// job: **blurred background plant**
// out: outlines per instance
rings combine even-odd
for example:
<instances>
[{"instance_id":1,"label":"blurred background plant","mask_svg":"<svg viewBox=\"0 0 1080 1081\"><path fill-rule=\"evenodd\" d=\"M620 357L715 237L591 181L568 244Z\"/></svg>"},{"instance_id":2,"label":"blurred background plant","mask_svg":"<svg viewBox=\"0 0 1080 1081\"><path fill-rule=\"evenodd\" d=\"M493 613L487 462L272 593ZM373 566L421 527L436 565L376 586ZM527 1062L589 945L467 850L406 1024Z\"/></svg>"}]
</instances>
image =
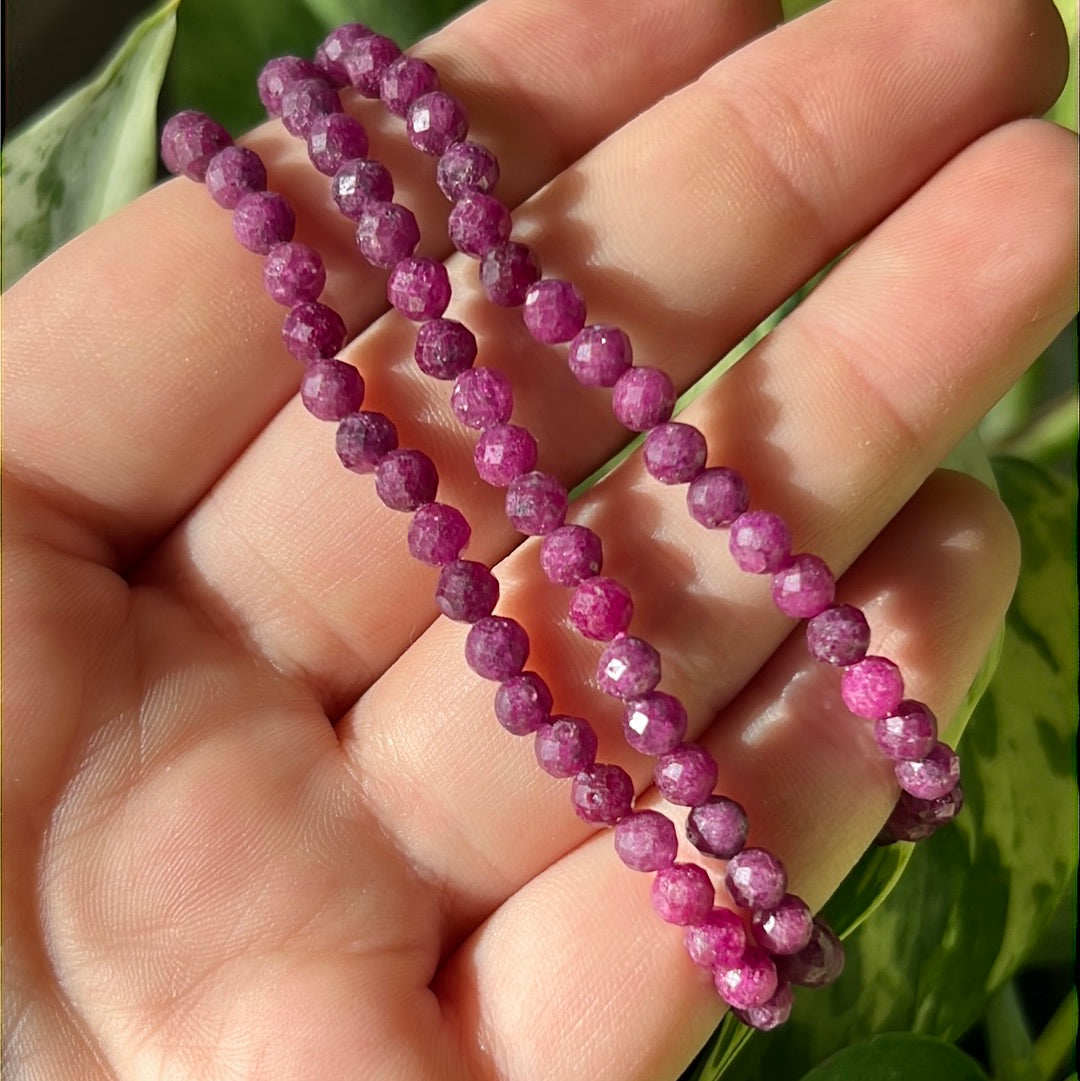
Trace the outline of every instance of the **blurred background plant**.
<instances>
[{"instance_id":1,"label":"blurred background plant","mask_svg":"<svg viewBox=\"0 0 1080 1081\"><path fill-rule=\"evenodd\" d=\"M974 473L998 488L1020 528L1023 550L1021 583L996 645L947 734L961 745L968 807L955 825L920 845L871 849L827 905L832 924L847 934L848 970L833 988L799 997L791 1022L773 1034L752 1034L726 1021L686 1074L685 1081L871 1081L902 1076L918 1081L1075 1081L1076 990L1074 979L1077 843L1076 739L1078 638L1076 572L1077 325L1075 320L945 463ZM180 108L203 108L238 133L264 119L253 84L267 58L288 53L308 56L329 28L345 21L362 21L406 45L466 6L458 0L168 0L146 11L144 0L41 0L6 5L2 255L5 288L48 252L143 191L159 174L156 133L161 118ZM1071 78L1049 117L1076 131L1077 0L1056 0L1071 41ZM715 366L686 399L733 364L810 291L811 281ZM785 14L792 19L822 0L785 0Z\"/></svg>"}]
</instances>

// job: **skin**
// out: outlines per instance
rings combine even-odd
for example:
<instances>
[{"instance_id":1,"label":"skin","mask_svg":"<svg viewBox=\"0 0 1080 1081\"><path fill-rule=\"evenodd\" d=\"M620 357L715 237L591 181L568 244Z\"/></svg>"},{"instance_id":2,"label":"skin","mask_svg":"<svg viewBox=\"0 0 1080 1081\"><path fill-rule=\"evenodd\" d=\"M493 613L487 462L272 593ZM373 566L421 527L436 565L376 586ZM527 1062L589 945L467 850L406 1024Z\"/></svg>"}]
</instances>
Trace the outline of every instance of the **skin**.
<instances>
[{"instance_id":1,"label":"skin","mask_svg":"<svg viewBox=\"0 0 1080 1081\"><path fill-rule=\"evenodd\" d=\"M461 663L464 627L434 617L433 573L408 561L402 519L335 461L331 436L295 400L298 369L277 341L282 312L262 294L258 260L232 242L228 219L195 184L167 183L57 252L5 296L3 876L5 1064L12 1078L674 1079L722 1015L716 995L648 905L649 876L633 875L568 807L566 787L536 770L529 745L501 731L490 716L491 688ZM418 47L468 105L475 133L505 164L500 192L549 273L581 284L593 319L623 325L641 361L664 365L682 389L827 260L856 244L807 302L687 410L719 461L744 471L756 503L786 516L800 549L821 553L842 576L838 597L867 609L874 649L901 664L909 691L945 718L958 706L1009 599L1019 558L1014 530L995 495L936 464L1066 323L1075 301L1075 141L1039 120L1065 78L1065 39L1045 0L839 0L775 33L776 7L762 0L490 0ZM605 536L605 568L634 591L634 630L661 648L665 681L721 764L720 788L749 808L753 840L786 861L793 890L818 907L875 835L897 792L868 730L839 706L836 673L808 660L800 631L770 608L765 583L734 570L723 538L687 522L682 491L652 483L634 457L573 510ZM345 352L368 380L367 405L394 417L404 446L423 446L441 470L440 497L464 509L474 528L469 557L499 562L503 613L522 619L560 711L590 716L600 733L602 759L626 765L649 806L648 764L621 746L617 710L587 685L598 652L567 629L564 594L541 580L534 543L516 547L496 494L471 476L470 438L447 417L446 390L410 369L410 327L385 311L382 276L363 266L302 150L275 122L247 137L298 209L299 236L325 253L330 302L357 336ZM519 389L516 416L539 436L542 465L575 482L620 444L602 392L582 392L550 351L529 343L515 312L489 311L476 295L472 264L454 256L455 309ZM349 100L421 221L424 254L445 256L445 201L376 105Z\"/></svg>"}]
</instances>

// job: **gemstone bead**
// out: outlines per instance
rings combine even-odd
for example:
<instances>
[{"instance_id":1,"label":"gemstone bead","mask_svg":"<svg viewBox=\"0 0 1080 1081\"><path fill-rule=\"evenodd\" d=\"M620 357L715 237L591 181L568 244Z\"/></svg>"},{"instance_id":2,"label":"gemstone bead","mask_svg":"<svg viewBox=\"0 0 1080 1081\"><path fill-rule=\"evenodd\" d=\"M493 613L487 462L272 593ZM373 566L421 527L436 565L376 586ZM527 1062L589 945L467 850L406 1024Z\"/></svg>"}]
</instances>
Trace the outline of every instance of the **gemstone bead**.
<instances>
[{"instance_id":1,"label":"gemstone bead","mask_svg":"<svg viewBox=\"0 0 1080 1081\"><path fill-rule=\"evenodd\" d=\"M931 750L936 742L938 729L936 718L926 705L914 700L908 699L900 702L893 713L886 717L877 719L874 725L875 738L879 748L884 755L895 760L918 760L924 758Z\"/></svg>"},{"instance_id":2,"label":"gemstone bead","mask_svg":"<svg viewBox=\"0 0 1080 1081\"><path fill-rule=\"evenodd\" d=\"M401 54L400 48L390 39L374 32L364 36L358 36L344 47L340 55L339 62L350 84L364 96L372 99L379 98L382 80L389 67Z\"/></svg>"},{"instance_id":3,"label":"gemstone bead","mask_svg":"<svg viewBox=\"0 0 1080 1081\"><path fill-rule=\"evenodd\" d=\"M304 80L320 78L323 74L317 66L307 59L294 56L287 56L273 59L265 64L257 79L257 90L260 99L269 117L280 117L282 109L281 98L288 85Z\"/></svg>"},{"instance_id":4,"label":"gemstone bead","mask_svg":"<svg viewBox=\"0 0 1080 1081\"><path fill-rule=\"evenodd\" d=\"M497 579L483 563L458 559L445 564L441 570L435 594L436 603L442 613L451 619L469 623L475 623L491 614L499 598L499 587Z\"/></svg>"},{"instance_id":5,"label":"gemstone bead","mask_svg":"<svg viewBox=\"0 0 1080 1081\"><path fill-rule=\"evenodd\" d=\"M596 735L590 724L583 719L565 716L553 716L549 723L543 724L536 729L534 748L537 762L544 771L557 778L567 778L573 776L594 763L598 744Z\"/></svg>"},{"instance_id":6,"label":"gemstone bead","mask_svg":"<svg viewBox=\"0 0 1080 1081\"><path fill-rule=\"evenodd\" d=\"M335 310L317 301L308 301L293 306L286 317L282 331L282 339L287 350L296 358L306 363L311 363L319 359L331 357L339 351L345 341L347 333L345 325L340 316Z\"/></svg>"},{"instance_id":7,"label":"gemstone bead","mask_svg":"<svg viewBox=\"0 0 1080 1081\"><path fill-rule=\"evenodd\" d=\"M597 667L597 684L604 693L622 700L640 699L654 690L661 677L661 661L659 653L651 644L640 638L622 634L616 636L602 652Z\"/></svg>"},{"instance_id":8,"label":"gemstone bead","mask_svg":"<svg viewBox=\"0 0 1080 1081\"><path fill-rule=\"evenodd\" d=\"M603 564L601 540L593 530L579 525L565 525L545 536L540 552L540 565L547 578L553 583L565 586L574 586L599 574Z\"/></svg>"},{"instance_id":9,"label":"gemstone bead","mask_svg":"<svg viewBox=\"0 0 1080 1081\"><path fill-rule=\"evenodd\" d=\"M687 926L684 935L684 945L693 963L709 971L719 967L729 967L737 963L747 946L747 939L745 926L739 916L727 908L714 907L701 921Z\"/></svg>"},{"instance_id":10,"label":"gemstone bead","mask_svg":"<svg viewBox=\"0 0 1080 1081\"><path fill-rule=\"evenodd\" d=\"M510 211L499 199L487 194L476 192L466 192L455 204L448 218L448 229L450 240L459 251L479 259L497 245L507 240L510 235L512 223Z\"/></svg>"},{"instance_id":11,"label":"gemstone bead","mask_svg":"<svg viewBox=\"0 0 1080 1081\"><path fill-rule=\"evenodd\" d=\"M678 484L691 482L703 470L707 452L707 446L705 438L700 431L691 425L675 422L657 424L648 432L643 445L643 461L648 472L656 479L666 484Z\"/></svg>"},{"instance_id":12,"label":"gemstone bead","mask_svg":"<svg viewBox=\"0 0 1080 1081\"><path fill-rule=\"evenodd\" d=\"M760 848L745 848L729 860L725 873L725 885L734 902L741 907L757 910L772 909L779 905L787 890L787 875L782 863L768 851Z\"/></svg>"},{"instance_id":13,"label":"gemstone bead","mask_svg":"<svg viewBox=\"0 0 1080 1081\"><path fill-rule=\"evenodd\" d=\"M810 554L799 554L792 557L790 563L774 575L771 585L773 602L780 612L795 619L809 619L819 614L832 604L835 593L835 579L826 563L817 556Z\"/></svg>"},{"instance_id":14,"label":"gemstone bead","mask_svg":"<svg viewBox=\"0 0 1080 1081\"><path fill-rule=\"evenodd\" d=\"M499 723L508 731L515 735L524 735L534 732L542 725L548 723L553 702L550 690L540 676L532 672L523 672L502 682L495 693L494 710Z\"/></svg>"},{"instance_id":15,"label":"gemstone bead","mask_svg":"<svg viewBox=\"0 0 1080 1081\"><path fill-rule=\"evenodd\" d=\"M408 257L399 261L392 270L387 282L387 299L405 317L415 321L428 320L442 315L449 303L451 296L451 288L446 268L441 262L426 258Z\"/></svg>"},{"instance_id":16,"label":"gemstone bead","mask_svg":"<svg viewBox=\"0 0 1080 1081\"><path fill-rule=\"evenodd\" d=\"M408 544L411 554L419 561L432 565L441 566L457 558L468 543L471 531L467 521L455 507L433 501L417 509L410 524L408 535Z\"/></svg>"},{"instance_id":17,"label":"gemstone bead","mask_svg":"<svg viewBox=\"0 0 1080 1081\"><path fill-rule=\"evenodd\" d=\"M449 94L436 90L417 97L409 107L406 119L406 127L409 140L416 149L435 156L441 155L453 144L463 139L468 132L468 117L462 104Z\"/></svg>"},{"instance_id":18,"label":"gemstone bead","mask_svg":"<svg viewBox=\"0 0 1080 1081\"><path fill-rule=\"evenodd\" d=\"M613 826L630 812L634 797L633 783L627 772L617 765L596 763L575 774L571 786L571 799L576 815L586 822Z\"/></svg>"},{"instance_id":19,"label":"gemstone bead","mask_svg":"<svg viewBox=\"0 0 1080 1081\"><path fill-rule=\"evenodd\" d=\"M533 338L542 343L552 344L570 341L584 326L586 310L584 297L579 289L571 282L555 279L544 279L531 286L525 294L522 314L526 327Z\"/></svg>"},{"instance_id":20,"label":"gemstone bead","mask_svg":"<svg viewBox=\"0 0 1080 1081\"><path fill-rule=\"evenodd\" d=\"M748 509L749 497L745 482L739 473L725 467L712 467L704 470L691 481L687 493L687 505L690 515L706 528L713 529L728 527Z\"/></svg>"},{"instance_id":21,"label":"gemstone bead","mask_svg":"<svg viewBox=\"0 0 1080 1081\"><path fill-rule=\"evenodd\" d=\"M877 719L894 713L903 697L903 681L899 668L891 661L881 656L866 656L861 660L845 668L841 677L841 696L846 706L854 715L868 719Z\"/></svg>"},{"instance_id":22,"label":"gemstone bead","mask_svg":"<svg viewBox=\"0 0 1080 1081\"><path fill-rule=\"evenodd\" d=\"M349 161L355 159L364 159L368 152L369 143L366 131L356 119L342 112L331 112L314 117L307 134L307 146L309 158L319 172L331 177Z\"/></svg>"},{"instance_id":23,"label":"gemstone bead","mask_svg":"<svg viewBox=\"0 0 1080 1081\"><path fill-rule=\"evenodd\" d=\"M829 607L808 622L806 632L809 652L818 660L842 667L856 663L864 658L870 641L870 629L864 614L854 606L841 604Z\"/></svg>"},{"instance_id":24,"label":"gemstone bead","mask_svg":"<svg viewBox=\"0 0 1080 1081\"><path fill-rule=\"evenodd\" d=\"M632 598L626 588L613 579L600 576L595 576L581 582L576 588L569 605L569 618L574 627L585 637L606 642L628 628L633 612Z\"/></svg>"},{"instance_id":25,"label":"gemstone bead","mask_svg":"<svg viewBox=\"0 0 1080 1081\"><path fill-rule=\"evenodd\" d=\"M398 446L398 436L395 426L384 414L370 411L351 414L342 420L336 434L336 452L344 467L358 473L373 473L384 456Z\"/></svg>"},{"instance_id":26,"label":"gemstone bead","mask_svg":"<svg viewBox=\"0 0 1080 1081\"><path fill-rule=\"evenodd\" d=\"M686 822L686 837L703 854L727 861L744 849L748 831L748 819L745 809L737 801L721 795L712 795L691 810Z\"/></svg>"},{"instance_id":27,"label":"gemstone bead","mask_svg":"<svg viewBox=\"0 0 1080 1081\"><path fill-rule=\"evenodd\" d=\"M365 207L372 202L389 202L393 200L394 189L392 177L381 163L367 158L357 158L346 162L334 174L331 185L331 196L342 214L353 220L357 220Z\"/></svg>"},{"instance_id":28,"label":"gemstone bead","mask_svg":"<svg viewBox=\"0 0 1080 1081\"><path fill-rule=\"evenodd\" d=\"M206 166L205 181L208 192L216 203L226 209L234 209L242 197L252 192L265 191L267 182L267 174L261 159L252 151L240 146L232 145L225 147L212 157Z\"/></svg>"},{"instance_id":29,"label":"gemstone bead","mask_svg":"<svg viewBox=\"0 0 1080 1081\"><path fill-rule=\"evenodd\" d=\"M496 487L505 488L518 476L535 468L538 453L536 439L525 429L513 424L496 424L484 430L474 449L474 464L478 475L487 483Z\"/></svg>"},{"instance_id":30,"label":"gemstone bead","mask_svg":"<svg viewBox=\"0 0 1080 1081\"><path fill-rule=\"evenodd\" d=\"M511 241L506 241L491 249L483 256L480 266L480 281L490 301L498 305L512 307L523 303L529 287L540 278L541 270L539 261L531 250L523 244Z\"/></svg>"},{"instance_id":31,"label":"gemstone bead","mask_svg":"<svg viewBox=\"0 0 1080 1081\"><path fill-rule=\"evenodd\" d=\"M729 548L738 567L745 572L759 574L777 572L786 566L790 559L791 538L787 525L778 515L764 511L749 511L739 516L732 524L729 536Z\"/></svg>"},{"instance_id":32,"label":"gemstone bead","mask_svg":"<svg viewBox=\"0 0 1080 1081\"><path fill-rule=\"evenodd\" d=\"M790 984L781 981L771 998L765 1004L732 1011L744 1025L759 1031L771 1031L783 1024L789 1019L793 1004L793 994Z\"/></svg>"},{"instance_id":33,"label":"gemstone bead","mask_svg":"<svg viewBox=\"0 0 1080 1081\"><path fill-rule=\"evenodd\" d=\"M706 871L695 864L675 863L657 872L652 885L651 896L652 906L659 916L667 922L683 926L699 923L705 919L712 910L715 897L714 887Z\"/></svg>"},{"instance_id":34,"label":"gemstone bead","mask_svg":"<svg viewBox=\"0 0 1080 1081\"><path fill-rule=\"evenodd\" d=\"M717 765L711 754L698 744L684 743L657 758L654 768L654 781L661 794L670 802L685 806L696 806L706 801L716 784L718 774Z\"/></svg>"},{"instance_id":35,"label":"gemstone bead","mask_svg":"<svg viewBox=\"0 0 1080 1081\"><path fill-rule=\"evenodd\" d=\"M819 918L814 920L809 944L794 955L780 958L778 966L781 977L793 984L814 988L826 986L837 979L844 967L844 951L842 943L824 921Z\"/></svg>"},{"instance_id":36,"label":"gemstone bead","mask_svg":"<svg viewBox=\"0 0 1080 1081\"><path fill-rule=\"evenodd\" d=\"M170 172L200 182L204 181L208 163L219 151L232 144L232 138L222 126L203 113L192 110L185 110L171 117L164 126L160 143L162 160Z\"/></svg>"},{"instance_id":37,"label":"gemstone bead","mask_svg":"<svg viewBox=\"0 0 1080 1081\"><path fill-rule=\"evenodd\" d=\"M249 193L241 198L233 211L232 226L235 237L249 251L266 255L275 244L291 240L295 229L295 217L291 206L285 198L275 193L263 191Z\"/></svg>"},{"instance_id":38,"label":"gemstone bead","mask_svg":"<svg viewBox=\"0 0 1080 1081\"><path fill-rule=\"evenodd\" d=\"M939 799L947 795L957 784L960 774L959 756L947 745L937 741L925 757L916 761L901 761L896 763L894 770L898 782L903 790L920 799L930 801Z\"/></svg>"},{"instance_id":39,"label":"gemstone bead","mask_svg":"<svg viewBox=\"0 0 1080 1081\"><path fill-rule=\"evenodd\" d=\"M300 386L300 398L310 413L320 420L337 421L358 410L363 400L364 383L357 369L351 365L335 359L319 359L310 364L304 373Z\"/></svg>"},{"instance_id":40,"label":"gemstone bead","mask_svg":"<svg viewBox=\"0 0 1080 1081\"><path fill-rule=\"evenodd\" d=\"M307 245L296 242L283 242L272 246L263 265L264 282L268 295L279 304L291 307L299 303L315 301L325 287L326 275L324 265L318 253Z\"/></svg>"},{"instance_id":41,"label":"gemstone bead","mask_svg":"<svg viewBox=\"0 0 1080 1081\"><path fill-rule=\"evenodd\" d=\"M686 734L687 716L685 708L677 698L664 692L653 691L628 702L623 717L623 730L626 741L632 748L643 754L654 756L670 753L678 746Z\"/></svg>"},{"instance_id":42,"label":"gemstone bead","mask_svg":"<svg viewBox=\"0 0 1080 1081\"><path fill-rule=\"evenodd\" d=\"M391 450L379 463L375 472L375 483L376 493L385 505L391 509L406 512L413 512L423 505L435 501L438 485L438 473L432 460L422 451L411 449Z\"/></svg>"},{"instance_id":43,"label":"gemstone bead","mask_svg":"<svg viewBox=\"0 0 1080 1081\"><path fill-rule=\"evenodd\" d=\"M813 916L809 908L802 899L792 894L785 894L778 905L771 909L754 911L752 915L751 930L754 938L761 947L774 956L796 954L809 944L813 928Z\"/></svg>"},{"instance_id":44,"label":"gemstone bead","mask_svg":"<svg viewBox=\"0 0 1080 1081\"><path fill-rule=\"evenodd\" d=\"M420 238L419 228L413 213L405 207L393 202L370 202L361 211L357 219L356 242L363 257L373 266L389 269L413 254Z\"/></svg>"},{"instance_id":45,"label":"gemstone bead","mask_svg":"<svg viewBox=\"0 0 1080 1081\"><path fill-rule=\"evenodd\" d=\"M507 421L512 413L513 405L512 387L508 378L500 371L484 367L466 369L457 376L451 394L451 408L458 420L467 427L481 430Z\"/></svg>"},{"instance_id":46,"label":"gemstone bead","mask_svg":"<svg viewBox=\"0 0 1080 1081\"><path fill-rule=\"evenodd\" d=\"M772 959L762 950L753 946L748 946L739 960L729 967L720 967L715 970L714 983L722 999L735 1009L748 1010L765 1005L774 995L779 985L776 967Z\"/></svg>"},{"instance_id":47,"label":"gemstone bead","mask_svg":"<svg viewBox=\"0 0 1080 1081\"><path fill-rule=\"evenodd\" d=\"M950 822L962 809L964 801L963 785L958 781L952 790L944 796L934 800L923 800L903 791L877 839L877 844L890 844L897 841L918 841L926 838L938 828Z\"/></svg>"},{"instance_id":48,"label":"gemstone bead","mask_svg":"<svg viewBox=\"0 0 1080 1081\"><path fill-rule=\"evenodd\" d=\"M527 536L541 536L551 532L563 524L568 507L568 494L564 485L555 477L541 471L531 471L517 476L509 484L505 499L505 512L508 520L517 531Z\"/></svg>"},{"instance_id":49,"label":"gemstone bead","mask_svg":"<svg viewBox=\"0 0 1080 1081\"><path fill-rule=\"evenodd\" d=\"M360 23L349 23L338 27L330 32L317 48L315 54L315 65L336 87L343 87L349 85L349 75L342 61L345 53L358 42L372 35L373 31Z\"/></svg>"},{"instance_id":50,"label":"gemstone bead","mask_svg":"<svg viewBox=\"0 0 1080 1081\"><path fill-rule=\"evenodd\" d=\"M480 619L471 626L466 639L465 654L467 663L479 675L490 680L503 681L519 673L523 667L529 653L529 640L523 628L513 618L489 616Z\"/></svg>"},{"instance_id":51,"label":"gemstone bead","mask_svg":"<svg viewBox=\"0 0 1080 1081\"><path fill-rule=\"evenodd\" d=\"M379 95L388 112L403 118L407 115L409 108L417 98L438 88L439 82L436 70L429 64L421 59L403 54L388 65L380 81Z\"/></svg>"},{"instance_id":52,"label":"gemstone bead","mask_svg":"<svg viewBox=\"0 0 1080 1081\"><path fill-rule=\"evenodd\" d=\"M476 339L470 330L459 322L443 318L437 318L423 323L417 330L414 357L421 371L434 378L448 380L456 377L471 367L476 358L478 349Z\"/></svg>"},{"instance_id":53,"label":"gemstone bead","mask_svg":"<svg viewBox=\"0 0 1080 1081\"><path fill-rule=\"evenodd\" d=\"M670 418L675 404L675 390L670 378L661 370L649 367L635 367L623 372L614 385L612 395L612 409L617 419L629 430L639 432L646 431Z\"/></svg>"},{"instance_id":54,"label":"gemstone bead","mask_svg":"<svg viewBox=\"0 0 1080 1081\"><path fill-rule=\"evenodd\" d=\"M341 104L337 93L322 77L300 80L287 86L281 96L281 117L283 125L293 135L306 139L316 119L327 114L341 112Z\"/></svg>"},{"instance_id":55,"label":"gemstone bead","mask_svg":"<svg viewBox=\"0 0 1080 1081\"><path fill-rule=\"evenodd\" d=\"M439 161L437 169L437 184L448 200L455 202L459 200L468 192L491 193L498 180L500 171L497 159L487 148L468 141L462 141L453 144L446 149Z\"/></svg>"},{"instance_id":56,"label":"gemstone bead","mask_svg":"<svg viewBox=\"0 0 1080 1081\"><path fill-rule=\"evenodd\" d=\"M632 869L645 872L662 870L673 865L677 853L678 841L674 825L667 817L657 811L645 810L632 813L621 819L614 830L614 843L617 854L624 864Z\"/></svg>"},{"instance_id":57,"label":"gemstone bead","mask_svg":"<svg viewBox=\"0 0 1080 1081\"><path fill-rule=\"evenodd\" d=\"M621 375L630 368L632 361L632 347L627 335L620 329L611 325L598 324L585 327L578 332L571 342L568 352L568 362L571 372L582 385L597 387L613 387Z\"/></svg>"}]
</instances>

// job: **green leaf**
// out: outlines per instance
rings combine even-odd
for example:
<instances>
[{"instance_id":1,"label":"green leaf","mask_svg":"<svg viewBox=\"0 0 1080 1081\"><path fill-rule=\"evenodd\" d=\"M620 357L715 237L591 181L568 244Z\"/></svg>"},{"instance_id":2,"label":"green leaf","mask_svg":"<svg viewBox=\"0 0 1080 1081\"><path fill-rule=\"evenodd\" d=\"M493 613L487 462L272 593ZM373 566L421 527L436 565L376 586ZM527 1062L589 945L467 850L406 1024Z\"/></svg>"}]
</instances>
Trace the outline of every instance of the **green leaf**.
<instances>
[{"instance_id":1,"label":"green leaf","mask_svg":"<svg viewBox=\"0 0 1080 1081\"><path fill-rule=\"evenodd\" d=\"M948 1043L932 1038L905 1033L878 1036L865 1042L848 1047L805 1075L804 1081L922 1081L987 1081L986 1075L974 1060Z\"/></svg>"},{"instance_id":2,"label":"green leaf","mask_svg":"<svg viewBox=\"0 0 1080 1081\"><path fill-rule=\"evenodd\" d=\"M1068 35L1070 64L1068 77L1062 93L1047 114L1047 118L1072 130L1077 132L1077 96L1078 32L1078 8L1076 0L1056 0L1056 5Z\"/></svg>"},{"instance_id":3,"label":"green leaf","mask_svg":"<svg viewBox=\"0 0 1080 1081\"><path fill-rule=\"evenodd\" d=\"M157 154L156 115L157 99L174 36L177 0L167 0L133 28L100 73L16 134L3 148L3 289L7 287L53 249L140 194L154 180Z\"/></svg>"}]
</instances>

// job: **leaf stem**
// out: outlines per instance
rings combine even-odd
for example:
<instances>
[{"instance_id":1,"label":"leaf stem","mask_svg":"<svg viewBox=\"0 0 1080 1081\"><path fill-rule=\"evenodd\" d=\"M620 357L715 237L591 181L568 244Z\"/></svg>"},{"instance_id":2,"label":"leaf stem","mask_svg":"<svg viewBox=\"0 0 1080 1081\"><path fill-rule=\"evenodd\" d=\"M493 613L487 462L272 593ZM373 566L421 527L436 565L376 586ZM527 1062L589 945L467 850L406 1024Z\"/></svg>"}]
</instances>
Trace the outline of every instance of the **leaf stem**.
<instances>
[{"instance_id":1,"label":"leaf stem","mask_svg":"<svg viewBox=\"0 0 1080 1081\"><path fill-rule=\"evenodd\" d=\"M1052 1081L1061 1071L1070 1053L1074 1052L1078 1015L1077 991L1074 987L1059 1006L1033 1045L1033 1057L1042 1081Z\"/></svg>"},{"instance_id":2,"label":"leaf stem","mask_svg":"<svg viewBox=\"0 0 1080 1081\"><path fill-rule=\"evenodd\" d=\"M1032 1038L1027 1019L1014 981L1009 981L989 1001L983 1023L987 1042L989 1063L995 1081L1044 1081L1038 1070L1034 1057Z\"/></svg>"}]
</instances>

